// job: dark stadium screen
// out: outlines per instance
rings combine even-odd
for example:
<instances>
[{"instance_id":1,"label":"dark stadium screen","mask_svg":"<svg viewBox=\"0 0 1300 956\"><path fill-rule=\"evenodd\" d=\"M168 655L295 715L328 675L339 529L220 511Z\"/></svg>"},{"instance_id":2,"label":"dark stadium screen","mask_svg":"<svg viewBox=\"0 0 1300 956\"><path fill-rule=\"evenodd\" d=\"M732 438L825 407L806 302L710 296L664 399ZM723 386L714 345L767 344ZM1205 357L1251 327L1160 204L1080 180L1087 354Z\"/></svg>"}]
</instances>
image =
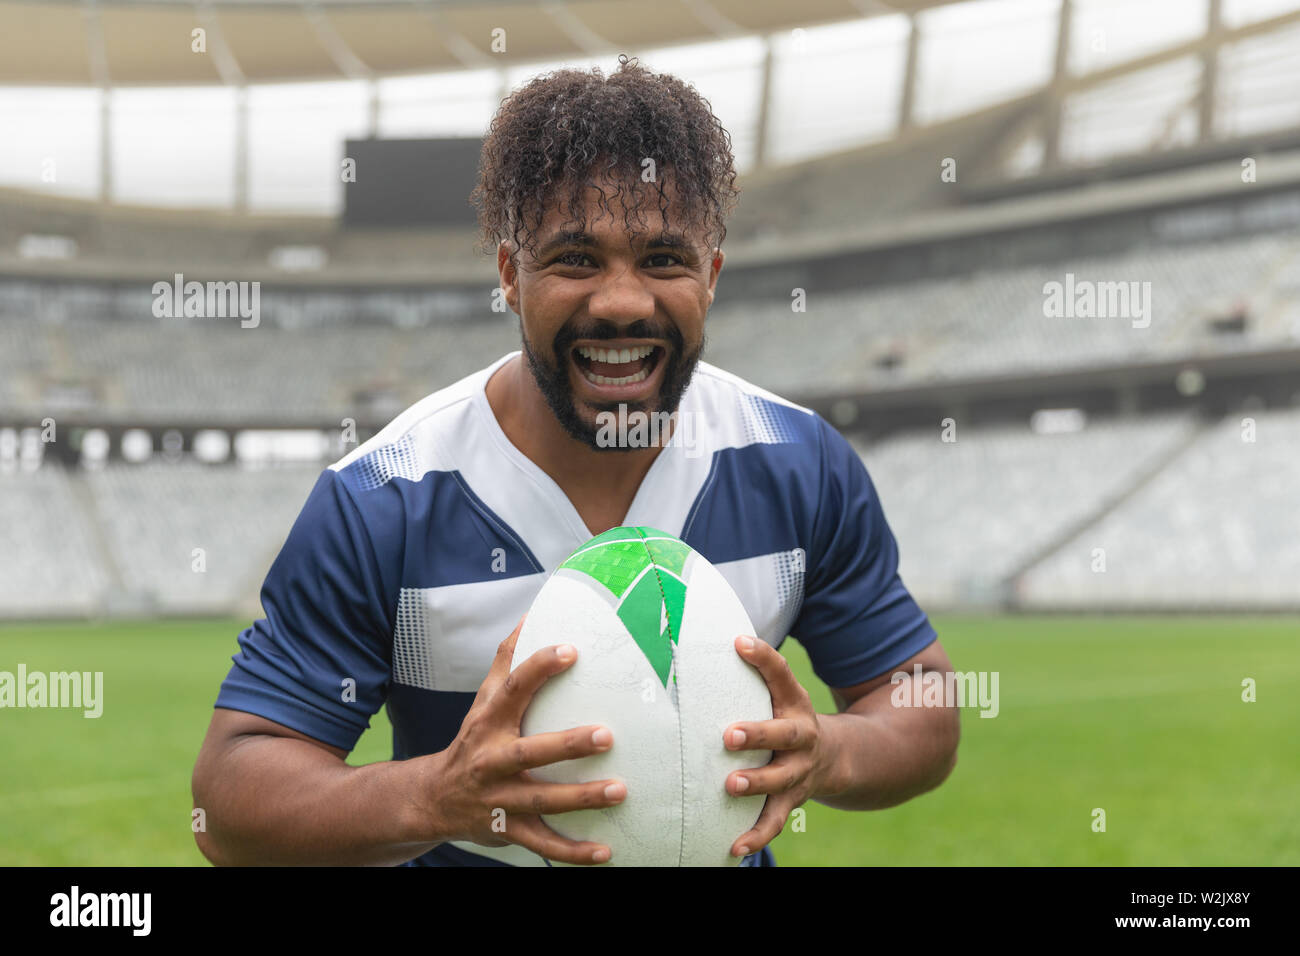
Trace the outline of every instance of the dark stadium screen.
<instances>
[{"instance_id":1,"label":"dark stadium screen","mask_svg":"<svg viewBox=\"0 0 1300 956\"><path fill-rule=\"evenodd\" d=\"M476 180L481 138L455 138L451 139L372 139L348 140L345 145L345 158L355 162L355 181L345 175L343 224L350 227L437 226L472 226L476 217L468 198Z\"/></svg>"}]
</instances>

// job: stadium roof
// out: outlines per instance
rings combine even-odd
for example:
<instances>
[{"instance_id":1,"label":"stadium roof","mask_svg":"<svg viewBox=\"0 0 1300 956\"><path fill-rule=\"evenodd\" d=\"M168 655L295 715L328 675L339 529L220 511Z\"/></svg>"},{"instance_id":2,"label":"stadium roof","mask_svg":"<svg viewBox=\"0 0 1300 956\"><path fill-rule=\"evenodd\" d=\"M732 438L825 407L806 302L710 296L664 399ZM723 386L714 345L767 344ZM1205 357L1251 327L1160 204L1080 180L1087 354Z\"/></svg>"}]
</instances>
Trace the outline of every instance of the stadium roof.
<instances>
[{"instance_id":1,"label":"stadium roof","mask_svg":"<svg viewBox=\"0 0 1300 956\"><path fill-rule=\"evenodd\" d=\"M779 31L881 14L916 12L960 0L731 0L545 0L372 0L0 0L0 85L165 86L260 83L312 79L363 78L464 69L495 69L522 63L601 55ZM192 33L203 28L207 54L192 52Z\"/></svg>"}]
</instances>

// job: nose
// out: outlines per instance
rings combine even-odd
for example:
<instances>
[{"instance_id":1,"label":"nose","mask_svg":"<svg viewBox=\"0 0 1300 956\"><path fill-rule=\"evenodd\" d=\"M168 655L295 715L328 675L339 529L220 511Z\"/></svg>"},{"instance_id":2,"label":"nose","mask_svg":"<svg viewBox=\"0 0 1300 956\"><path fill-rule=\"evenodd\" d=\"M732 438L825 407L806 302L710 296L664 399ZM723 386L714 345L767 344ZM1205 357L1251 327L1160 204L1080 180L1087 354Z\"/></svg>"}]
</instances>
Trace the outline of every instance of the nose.
<instances>
[{"instance_id":1,"label":"nose","mask_svg":"<svg viewBox=\"0 0 1300 956\"><path fill-rule=\"evenodd\" d=\"M655 315L655 299L644 278L633 265L618 265L602 272L588 302L588 311L593 318L602 319L620 326L653 319Z\"/></svg>"}]
</instances>

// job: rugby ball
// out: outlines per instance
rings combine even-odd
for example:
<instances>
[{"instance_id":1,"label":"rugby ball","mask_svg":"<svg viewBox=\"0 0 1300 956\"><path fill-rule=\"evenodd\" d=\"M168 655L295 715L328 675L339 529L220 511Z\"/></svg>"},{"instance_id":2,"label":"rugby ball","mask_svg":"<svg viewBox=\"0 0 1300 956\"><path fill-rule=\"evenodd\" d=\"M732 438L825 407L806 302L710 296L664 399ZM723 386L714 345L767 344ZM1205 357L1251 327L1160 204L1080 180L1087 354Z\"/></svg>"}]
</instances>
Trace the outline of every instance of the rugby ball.
<instances>
[{"instance_id":1,"label":"rugby ball","mask_svg":"<svg viewBox=\"0 0 1300 956\"><path fill-rule=\"evenodd\" d=\"M766 796L733 797L724 787L729 772L768 764L771 751L727 751L722 733L730 723L772 719L771 697L762 676L735 652L735 637L755 633L737 594L713 565L675 536L648 527L620 527L601 534L574 552L550 577L532 604L517 640L512 668L543 647L568 642L579 650L574 665L543 683L522 718L523 736L597 724L610 728L614 743L605 753L551 764L529 772L547 782L573 783L613 778L625 782L628 796L615 807L550 815L544 821L562 837L604 843L611 848L610 866L729 866L741 862L728 853L733 842L756 823Z\"/></svg>"}]
</instances>

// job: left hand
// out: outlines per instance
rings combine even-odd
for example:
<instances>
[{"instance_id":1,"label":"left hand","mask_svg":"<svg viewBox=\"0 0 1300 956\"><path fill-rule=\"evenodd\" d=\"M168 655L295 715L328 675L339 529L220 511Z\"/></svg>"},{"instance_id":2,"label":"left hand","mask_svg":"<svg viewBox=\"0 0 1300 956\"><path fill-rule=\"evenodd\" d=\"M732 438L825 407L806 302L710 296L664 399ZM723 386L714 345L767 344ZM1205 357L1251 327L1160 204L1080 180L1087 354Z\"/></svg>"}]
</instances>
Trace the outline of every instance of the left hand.
<instances>
[{"instance_id":1,"label":"left hand","mask_svg":"<svg viewBox=\"0 0 1300 956\"><path fill-rule=\"evenodd\" d=\"M733 772L726 779L727 792L736 796L768 795L764 808L753 828L739 837L732 845L731 855L741 857L759 851L780 833L791 811L822 791L833 765L829 740L807 693L794 676L786 659L765 641L743 635L735 640L736 650L744 660L758 670L768 686L772 701L773 720L735 723L724 730L724 744L728 750L773 750L773 759L764 767Z\"/></svg>"}]
</instances>

